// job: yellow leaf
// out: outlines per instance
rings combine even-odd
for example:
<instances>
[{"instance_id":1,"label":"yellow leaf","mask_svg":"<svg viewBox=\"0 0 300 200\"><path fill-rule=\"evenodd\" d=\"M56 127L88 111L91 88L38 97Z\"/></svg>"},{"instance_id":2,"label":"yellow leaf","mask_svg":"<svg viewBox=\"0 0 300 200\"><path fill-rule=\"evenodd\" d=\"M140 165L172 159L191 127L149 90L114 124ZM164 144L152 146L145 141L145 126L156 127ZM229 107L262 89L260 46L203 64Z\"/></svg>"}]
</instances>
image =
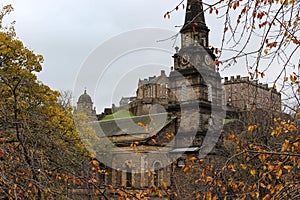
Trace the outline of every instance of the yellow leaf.
<instances>
[{"instance_id":1,"label":"yellow leaf","mask_svg":"<svg viewBox=\"0 0 300 200\"><path fill-rule=\"evenodd\" d=\"M212 182L213 178L210 176L209 176L206 178L206 182Z\"/></svg>"},{"instance_id":2,"label":"yellow leaf","mask_svg":"<svg viewBox=\"0 0 300 200\"><path fill-rule=\"evenodd\" d=\"M96 183L98 181L94 178L91 179L87 182L92 183Z\"/></svg>"},{"instance_id":3,"label":"yellow leaf","mask_svg":"<svg viewBox=\"0 0 300 200\"><path fill-rule=\"evenodd\" d=\"M253 197L259 198L259 192L254 192L254 190L251 194L252 198Z\"/></svg>"},{"instance_id":4,"label":"yellow leaf","mask_svg":"<svg viewBox=\"0 0 300 200\"><path fill-rule=\"evenodd\" d=\"M167 189L167 185L164 181L164 183L162 183L160 187L162 188L160 189Z\"/></svg>"},{"instance_id":5,"label":"yellow leaf","mask_svg":"<svg viewBox=\"0 0 300 200\"><path fill-rule=\"evenodd\" d=\"M262 200L267 200L271 199L271 195L269 194L268 194L264 196Z\"/></svg>"},{"instance_id":6,"label":"yellow leaf","mask_svg":"<svg viewBox=\"0 0 300 200\"><path fill-rule=\"evenodd\" d=\"M244 170L248 169L246 168L248 167L244 164L240 164L241 168Z\"/></svg>"},{"instance_id":7,"label":"yellow leaf","mask_svg":"<svg viewBox=\"0 0 300 200\"><path fill-rule=\"evenodd\" d=\"M252 169L251 171L250 169L250 174L253 176L257 175L256 174L256 170Z\"/></svg>"},{"instance_id":8,"label":"yellow leaf","mask_svg":"<svg viewBox=\"0 0 300 200\"><path fill-rule=\"evenodd\" d=\"M268 174L268 177L271 182L272 180L272 176L269 172Z\"/></svg>"},{"instance_id":9,"label":"yellow leaf","mask_svg":"<svg viewBox=\"0 0 300 200\"><path fill-rule=\"evenodd\" d=\"M190 159L188 160L193 162L197 160L197 158L196 157L195 157L188 158Z\"/></svg>"},{"instance_id":10,"label":"yellow leaf","mask_svg":"<svg viewBox=\"0 0 300 200\"><path fill-rule=\"evenodd\" d=\"M287 165L282 168L286 169L289 173L290 172L292 167Z\"/></svg>"},{"instance_id":11,"label":"yellow leaf","mask_svg":"<svg viewBox=\"0 0 300 200\"><path fill-rule=\"evenodd\" d=\"M157 193L158 197L161 197L159 198L163 197L162 191L160 190L158 190Z\"/></svg>"},{"instance_id":12,"label":"yellow leaf","mask_svg":"<svg viewBox=\"0 0 300 200\"><path fill-rule=\"evenodd\" d=\"M137 125L143 128L146 126L141 122L137 122L139 123Z\"/></svg>"},{"instance_id":13,"label":"yellow leaf","mask_svg":"<svg viewBox=\"0 0 300 200\"><path fill-rule=\"evenodd\" d=\"M237 184L233 184L232 187L233 191L236 191L238 189L238 185Z\"/></svg>"},{"instance_id":14,"label":"yellow leaf","mask_svg":"<svg viewBox=\"0 0 300 200\"><path fill-rule=\"evenodd\" d=\"M187 166L186 165L183 169L183 171L184 173L188 172L190 168Z\"/></svg>"},{"instance_id":15,"label":"yellow leaf","mask_svg":"<svg viewBox=\"0 0 300 200\"><path fill-rule=\"evenodd\" d=\"M265 54L268 54L268 50L266 48L264 51Z\"/></svg>"},{"instance_id":16,"label":"yellow leaf","mask_svg":"<svg viewBox=\"0 0 300 200\"><path fill-rule=\"evenodd\" d=\"M255 128L256 130L258 126L256 125L249 125L248 127L248 131L251 132L255 130Z\"/></svg>"},{"instance_id":17,"label":"yellow leaf","mask_svg":"<svg viewBox=\"0 0 300 200\"><path fill-rule=\"evenodd\" d=\"M279 179L280 178L282 174L282 170L280 169L277 174L277 177L275 178Z\"/></svg>"},{"instance_id":18,"label":"yellow leaf","mask_svg":"<svg viewBox=\"0 0 300 200\"><path fill-rule=\"evenodd\" d=\"M232 134L228 136L227 135L226 140L232 140L236 138L235 134Z\"/></svg>"},{"instance_id":19,"label":"yellow leaf","mask_svg":"<svg viewBox=\"0 0 300 200\"><path fill-rule=\"evenodd\" d=\"M249 127L248 125L248 131L251 132L254 130L254 126L250 125Z\"/></svg>"},{"instance_id":20,"label":"yellow leaf","mask_svg":"<svg viewBox=\"0 0 300 200\"><path fill-rule=\"evenodd\" d=\"M289 149L290 144L288 140L285 140L285 141L282 146L281 152L284 152Z\"/></svg>"},{"instance_id":21,"label":"yellow leaf","mask_svg":"<svg viewBox=\"0 0 300 200\"><path fill-rule=\"evenodd\" d=\"M265 187L267 186L262 183L260 183L260 186L263 188L267 188Z\"/></svg>"},{"instance_id":22,"label":"yellow leaf","mask_svg":"<svg viewBox=\"0 0 300 200\"><path fill-rule=\"evenodd\" d=\"M95 160L92 160L91 163L93 166L99 166L99 162Z\"/></svg>"}]
</instances>

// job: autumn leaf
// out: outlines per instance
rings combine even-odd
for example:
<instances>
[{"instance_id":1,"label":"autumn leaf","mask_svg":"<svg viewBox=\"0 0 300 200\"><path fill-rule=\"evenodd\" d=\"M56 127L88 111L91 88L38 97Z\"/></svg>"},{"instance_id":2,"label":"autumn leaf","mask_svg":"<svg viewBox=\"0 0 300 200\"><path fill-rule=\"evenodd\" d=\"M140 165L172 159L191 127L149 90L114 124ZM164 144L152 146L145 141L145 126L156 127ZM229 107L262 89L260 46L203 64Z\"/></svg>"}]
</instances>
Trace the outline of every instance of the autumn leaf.
<instances>
[{"instance_id":1,"label":"autumn leaf","mask_svg":"<svg viewBox=\"0 0 300 200\"><path fill-rule=\"evenodd\" d=\"M269 194L268 194L264 196L262 200L270 200L271 199L271 195Z\"/></svg>"},{"instance_id":2,"label":"autumn leaf","mask_svg":"<svg viewBox=\"0 0 300 200\"><path fill-rule=\"evenodd\" d=\"M240 164L241 168L244 170L248 169L246 168L248 167L244 164Z\"/></svg>"},{"instance_id":3,"label":"autumn leaf","mask_svg":"<svg viewBox=\"0 0 300 200\"><path fill-rule=\"evenodd\" d=\"M283 168L287 170L289 173L291 171L292 167L288 165L285 165Z\"/></svg>"},{"instance_id":4,"label":"autumn leaf","mask_svg":"<svg viewBox=\"0 0 300 200\"><path fill-rule=\"evenodd\" d=\"M158 190L157 193L158 197L162 198L163 196L163 194L161 190Z\"/></svg>"},{"instance_id":5,"label":"autumn leaf","mask_svg":"<svg viewBox=\"0 0 300 200\"><path fill-rule=\"evenodd\" d=\"M91 163L91 165L95 166L99 166L99 162L95 160L92 160Z\"/></svg>"},{"instance_id":6,"label":"autumn leaf","mask_svg":"<svg viewBox=\"0 0 300 200\"><path fill-rule=\"evenodd\" d=\"M283 172L282 173L282 169L280 169L277 173L276 179L279 179L281 176Z\"/></svg>"},{"instance_id":7,"label":"autumn leaf","mask_svg":"<svg viewBox=\"0 0 300 200\"><path fill-rule=\"evenodd\" d=\"M193 161L199 160L195 157L191 157L190 159L189 157L189 161L195 162Z\"/></svg>"},{"instance_id":8,"label":"autumn leaf","mask_svg":"<svg viewBox=\"0 0 300 200\"><path fill-rule=\"evenodd\" d=\"M250 173L252 176L256 176L256 170L252 169L251 171L250 169Z\"/></svg>"},{"instance_id":9,"label":"autumn leaf","mask_svg":"<svg viewBox=\"0 0 300 200\"><path fill-rule=\"evenodd\" d=\"M138 122L137 125L143 128L145 127L145 124L141 122Z\"/></svg>"},{"instance_id":10,"label":"autumn leaf","mask_svg":"<svg viewBox=\"0 0 300 200\"><path fill-rule=\"evenodd\" d=\"M232 134L228 136L227 135L226 140L232 140L236 138L236 135L234 134Z\"/></svg>"},{"instance_id":11,"label":"autumn leaf","mask_svg":"<svg viewBox=\"0 0 300 200\"><path fill-rule=\"evenodd\" d=\"M94 178L92 178L87 182L92 183L96 183L98 181Z\"/></svg>"}]
</instances>

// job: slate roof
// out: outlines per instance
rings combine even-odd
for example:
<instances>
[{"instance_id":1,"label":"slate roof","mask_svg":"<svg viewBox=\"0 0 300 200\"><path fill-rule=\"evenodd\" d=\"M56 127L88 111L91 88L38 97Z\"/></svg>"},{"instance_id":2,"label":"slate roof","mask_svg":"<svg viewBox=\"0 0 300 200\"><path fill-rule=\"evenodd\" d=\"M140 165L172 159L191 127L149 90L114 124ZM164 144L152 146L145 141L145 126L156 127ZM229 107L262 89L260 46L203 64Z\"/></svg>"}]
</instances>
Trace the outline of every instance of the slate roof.
<instances>
[{"instance_id":1,"label":"slate roof","mask_svg":"<svg viewBox=\"0 0 300 200\"><path fill-rule=\"evenodd\" d=\"M140 80L140 81L143 85L148 84L157 84L157 83L161 77L161 76L156 77L156 76L152 77L149 77L149 81L148 79Z\"/></svg>"},{"instance_id":2,"label":"slate roof","mask_svg":"<svg viewBox=\"0 0 300 200\"><path fill-rule=\"evenodd\" d=\"M165 127L176 118L168 118L167 113L162 113L160 114L148 115L133 117L123 118L111 120L107 120L92 122L92 126L97 133L98 137L107 137L111 138L115 142L128 142L133 141L135 142L144 141L158 134Z\"/></svg>"},{"instance_id":3,"label":"slate roof","mask_svg":"<svg viewBox=\"0 0 300 200\"><path fill-rule=\"evenodd\" d=\"M208 27L206 26L204 14L203 5L202 0L188 0L187 4L186 13L185 24L181 30L181 33L187 31L193 30L194 22L198 23L196 24L198 25L194 27L197 29L202 30L208 30Z\"/></svg>"}]
</instances>

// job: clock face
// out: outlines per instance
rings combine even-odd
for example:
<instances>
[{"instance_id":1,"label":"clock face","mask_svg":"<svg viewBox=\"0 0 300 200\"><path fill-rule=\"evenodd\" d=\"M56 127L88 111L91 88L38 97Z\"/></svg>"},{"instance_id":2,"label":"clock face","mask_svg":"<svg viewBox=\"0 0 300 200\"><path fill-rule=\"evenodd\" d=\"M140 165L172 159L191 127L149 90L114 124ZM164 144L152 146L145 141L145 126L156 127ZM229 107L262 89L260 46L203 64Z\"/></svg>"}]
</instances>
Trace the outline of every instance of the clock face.
<instances>
[{"instance_id":1,"label":"clock face","mask_svg":"<svg viewBox=\"0 0 300 200\"><path fill-rule=\"evenodd\" d=\"M204 60L206 65L211 65L212 60L210 56L209 55L205 55Z\"/></svg>"},{"instance_id":2,"label":"clock face","mask_svg":"<svg viewBox=\"0 0 300 200\"><path fill-rule=\"evenodd\" d=\"M187 65L189 62L189 56L187 54L183 54L181 59L181 63L184 65Z\"/></svg>"}]
</instances>

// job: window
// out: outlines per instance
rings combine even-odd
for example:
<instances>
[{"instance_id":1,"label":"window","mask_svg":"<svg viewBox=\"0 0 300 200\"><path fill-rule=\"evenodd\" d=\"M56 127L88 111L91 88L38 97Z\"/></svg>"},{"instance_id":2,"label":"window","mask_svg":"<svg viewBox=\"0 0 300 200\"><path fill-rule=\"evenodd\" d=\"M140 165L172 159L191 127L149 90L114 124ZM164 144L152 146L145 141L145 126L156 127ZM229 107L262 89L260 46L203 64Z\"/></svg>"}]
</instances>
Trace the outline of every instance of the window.
<instances>
[{"instance_id":1,"label":"window","mask_svg":"<svg viewBox=\"0 0 300 200\"><path fill-rule=\"evenodd\" d=\"M129 160L125 161L122 167L123 170L119 172L122 174L121 183L122 181L122 186L127 187L132 187L133 174L132 161L133 160Z\"/></svg>"},{"instance_id":2,"label":"window","mask_svg":"<svg viewBox=\"0 0 300 200\"><path fill-rule=\"evenodd\" d=\"M161 164L159 162L155 162L154 165L154 173L155 171L154 178L154 186L159 187L160 183L160 172Z\"/></svg>"},{"instance_id":3,"label":"window","mask_svg":"<svg viewBox=\"0 0 300 200\"><path fill-rule=\"evenodd\" d=\"M131 187L132 185L132 168L127 167L126 172L126 187Z\"/></svg>"},{"instance_id":4,"label":"window","mask_svg":"<svg viewBox=\"0 0 300 200\"><path fill-rule=\"evenodd\" d=\"M106 168L101 162L100 168L101 170L99 176L100 182L103 184L105 184L105 178L106 172Z\"/></svg>"},{"instance_id":5,"label":"window","mask_svg":"<svg viewBox=\"0 0 300 200\"><path fill-rule=\"evenodd\" d=\"M122 184L122 171L118 170L115 170L116 181L116 185L119 186L123 185Z\"/></svg>"},{"instance_id":6,"label":"window","mask_svg":"<svg viewBox=\"0 0 300 200\"><path fill-rule=\"evenodd\" d=\"M195 42L199 42L199 37L200 36L196 35L194 37Z\"/></svg>"},{"instance_id":7,"label":"window","mask_svg":"<svg viewBox=\"0 0 300 200\"><path fill-rule=\"evenodd\" d=\"M210 84L208 84L208 101L211 101L212 102L213 95L212 94L212 85Z\"/></svg>"},{"instance_id":8,"label":"window","mask_svg":"<svg viewBox=\"0 0 300 200\"><path fill-rule=\"evenodd\" d=\"M186 101L187 99L187 87L185 83L183 83L183 85L181 87L181 101Z\"/></svg>"}]
</instances>

